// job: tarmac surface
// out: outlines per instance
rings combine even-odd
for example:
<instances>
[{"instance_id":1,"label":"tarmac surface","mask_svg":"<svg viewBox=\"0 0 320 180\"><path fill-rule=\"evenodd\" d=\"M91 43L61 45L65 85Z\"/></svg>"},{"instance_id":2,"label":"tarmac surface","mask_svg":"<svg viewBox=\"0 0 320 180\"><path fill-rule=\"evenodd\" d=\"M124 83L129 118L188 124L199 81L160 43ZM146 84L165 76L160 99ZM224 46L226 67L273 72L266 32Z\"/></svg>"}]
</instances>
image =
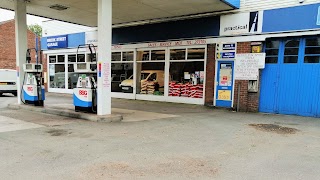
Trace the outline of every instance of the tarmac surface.
<instances>
[{"instance_id":1,"label":"tarmac surface","mask_svg":"<svg viewBox=\"0 0 320 180\"><path fill-rule=\"evenodd\" d=\"M16 103L16 98L9 95L0 97L0 179L250 179L254 180L275 179L320 179L320 119L295 116L288 116L251 113L237 113L225 110L219 110L201 106L180 104L113 99L112 107L124 116L123 122L113 123L99 123L21 110L11 110L6 108L9 103ZM72 103L71 95L64 95L48 94L46 104L51 105L65 106Z\"/></svg>"}]
</instances>

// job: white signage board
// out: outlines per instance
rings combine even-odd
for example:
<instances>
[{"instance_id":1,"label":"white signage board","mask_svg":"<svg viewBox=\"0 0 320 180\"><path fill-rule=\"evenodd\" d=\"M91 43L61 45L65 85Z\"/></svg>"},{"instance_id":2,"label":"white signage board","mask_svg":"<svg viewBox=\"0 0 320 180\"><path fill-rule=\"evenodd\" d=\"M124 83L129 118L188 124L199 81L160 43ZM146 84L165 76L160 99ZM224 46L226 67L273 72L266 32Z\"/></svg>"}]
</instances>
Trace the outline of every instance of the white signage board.
<instances>
[{"instance_id":1,"label":"white signage board","mask_svg":"<svg viewBox=\"0 0 320 180\"><path fill-rule=\"evenodd\" d=\"M264 69L265 67L265 65L266 53L251 53L250 55L258 61L258 65L259 69Z\"/></svg>"},{"instance_id":2,"label":"white signage board","mask_svg":"<svg viewBox=\"0 0 320 180\"><path fill-rule=\"evenodd\" d=\"M263 11L256 11L256 12L236 13L238 14L225 15L221 16L220 21L220 36L236 35L243 34L261 33L262 31Z\"/></svg>"},{"instance_id":3,"label":"white signage board","mask_svg":"<svg viewBox=\"0 0 320 180\"><path fill-rule=\"evenodd\" d=\"M90 32L86 32L85 35L85 43L88 44L92 44L96 46L98 46L98 32L96 31L88 31Z\"/></svg>"},{"instance_id":4,"label":"white signage board","mask_svg":"<svg viewBox=\"0 0 320 180\"><path fill-rule=\"evenodd\" d=\"M256 57L250 54L238 54L236 55L235 66L235 79L238 80L258 80L259 74L259 62L254 58Z\"/></svg>"},{"instance_id":5,"label":"white signage board","mask_svg":"<svg viewBox=\"0 0 320 180\"><path fill-rule=\"evenodd\" d=\"M49 76L55 76L55 64L49 64Z\"/></svg>"}]
</instances>

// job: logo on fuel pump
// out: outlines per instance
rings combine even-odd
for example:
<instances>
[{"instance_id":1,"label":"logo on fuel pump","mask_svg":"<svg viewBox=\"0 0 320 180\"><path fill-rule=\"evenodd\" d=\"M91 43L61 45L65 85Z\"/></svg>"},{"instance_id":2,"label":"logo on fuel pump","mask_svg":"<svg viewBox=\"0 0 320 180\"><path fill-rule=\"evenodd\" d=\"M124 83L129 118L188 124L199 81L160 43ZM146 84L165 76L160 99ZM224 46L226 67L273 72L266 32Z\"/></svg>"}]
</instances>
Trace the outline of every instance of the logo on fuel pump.
<instances>
[{"instance_id":1,"label":"logo on fuel pump","mask_svg":"<svg viewBox=\"0 0 320 180\"><path fill-rule=\"evenodd\" d=\"M79 95L82 96L87 96L88 94L87 90L79 90Z\"/></svg>"},{"instance_id":2,"label":"logo on fuel pump","mask_svg":"<svg viewBox=\"0 0 320 180\"><path fill-rule=\"evenodd\" d=\"M27 91L32 92L33 92L33 87L27 87Z\"/></svg>"}]
</instances>

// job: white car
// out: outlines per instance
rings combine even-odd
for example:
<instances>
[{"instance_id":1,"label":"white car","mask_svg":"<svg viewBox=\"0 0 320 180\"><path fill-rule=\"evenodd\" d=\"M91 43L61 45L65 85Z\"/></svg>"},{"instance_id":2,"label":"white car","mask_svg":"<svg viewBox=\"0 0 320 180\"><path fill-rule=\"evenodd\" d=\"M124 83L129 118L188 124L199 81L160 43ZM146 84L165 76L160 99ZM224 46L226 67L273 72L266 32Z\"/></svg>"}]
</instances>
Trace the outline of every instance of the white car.
<instances>
[{"instance_id":1,"label":"white car","mask_svg":"<svg viewBox=\"0 0 320 180\"><path fill-rule=\"evenodd\" d=\"M2 95L4 93L10 93L14 95L15 96L17 96L17 88L16 84L17 78L17 72L16 70L6 69L0 69L0 95Z\"/></svg>"}]
</instances>

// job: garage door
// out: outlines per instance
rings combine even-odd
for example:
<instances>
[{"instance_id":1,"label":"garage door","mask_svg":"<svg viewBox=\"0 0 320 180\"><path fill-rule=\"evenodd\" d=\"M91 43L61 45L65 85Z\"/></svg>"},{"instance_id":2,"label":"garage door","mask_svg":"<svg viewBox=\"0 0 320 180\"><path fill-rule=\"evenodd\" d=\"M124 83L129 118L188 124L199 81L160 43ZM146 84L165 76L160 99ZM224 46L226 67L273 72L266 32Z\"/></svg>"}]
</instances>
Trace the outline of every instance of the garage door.
<instances>
[{"instance_id":1,"label":"garage door","mask_svg":"<svg viewBox=\"0 0 320 180\"><path fill-rule=\"evenodd\" d=\"M261 82L260 103L259 110L261 112L298 115L320 117L320 62L320 37L308 37L306 38L274 39L270 39L266 41L266 48L265 50L267 55L265 68L262 72Z\"/></svg>"}]
</instances>

